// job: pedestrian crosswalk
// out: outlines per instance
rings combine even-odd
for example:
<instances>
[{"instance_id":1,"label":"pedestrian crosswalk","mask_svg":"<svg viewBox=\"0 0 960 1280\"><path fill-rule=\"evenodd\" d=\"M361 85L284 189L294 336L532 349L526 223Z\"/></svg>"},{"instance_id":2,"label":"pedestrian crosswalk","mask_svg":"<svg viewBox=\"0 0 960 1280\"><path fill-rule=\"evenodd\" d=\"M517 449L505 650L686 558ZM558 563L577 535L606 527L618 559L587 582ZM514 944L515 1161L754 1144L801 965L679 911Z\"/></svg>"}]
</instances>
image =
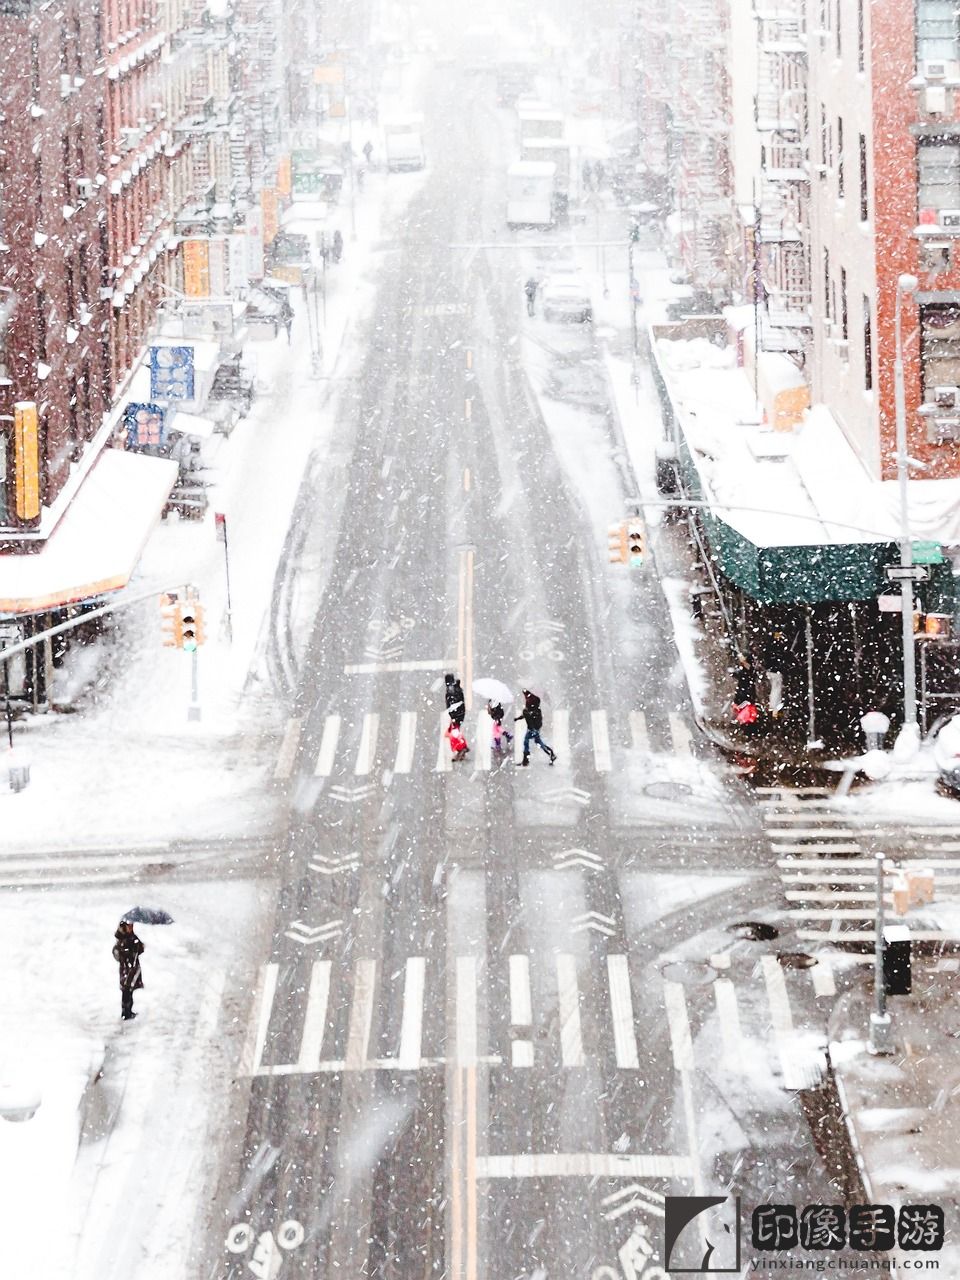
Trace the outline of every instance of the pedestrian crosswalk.
<instances>
[{"instance_id":1,"label":"pedestrian crosswalk","mask_svg":"<svg viewBox=\"0 0 960 1280\"><path fill-rule=\"evenodd\" d=\"M340 713L327 714L311 751L304 738L305 722L293 717L285 728L273 772L274 780L283 781L293 776L299 751L310 752L311 773L319 779L350 774L363 778L382 771L395 778L416 773L419 761L428 772L448 773L453 771L450 746L443 733L449 723L446 716L406 709L390 715L371 711L351 719ZM542 734L558 755L558 768L580 767L604 776L631 758L641 759L656 754L690 761L697 757L694 735L681 713L670 712L663 723L652 727L644 710L632 710L624 717L611 717L604 708L588 708L578 712L562 707L549 714ZM466 760L467 772L486 772L522 758L523 722L515 726L512 745L500 753L493 746L492 722L483 708L467 717L464 727L471 750Z\"/></svg>"},{"instance_id":2,"label":"pedestrian crosswalk","mask_svg":"<svg viewBox=\"0 0 960 1280\"><path fill-rule=\"evenodd\" d=\"M733 973L729 953L714 957L715 981L689 987L678 981L650 977L637 961L620 951L603 955L550 952L487 957L469 954L453 957L444 969L423 954L385 965L372 958L324 959L283 966L274 961L261 967L240 1068L246 1076L279 1076L367 1071L413 1071L447 1065L520 1071L598 1069L639 1074L666 1041L675 1070L755 1072L763 1055L786 1089L808 1087L822 1066L819 1043L796 1030L790 991L803 983L802 1002L821 994L807 972L786 972L772 955Z\"/></svg>"},{"instance_id":3,"label":"pedestrian crosswalk","mask_svg":"<svg viewBox=\"0 0 960 1280\"><path fill-rule=\"evenodd\" d=\"M904 872L931 871L935 888L934 901L914 904L905 917L915 941L940 941L957 938L958 932L943 908L956 903L960 886L960 825L905 821L901 815L878 815L857 809L855 798L839 798L826 788L808 787L758 788L765 831L774 854L790 920L796 921L798 937L806 942L854 941L871 943L875 940L877 853L884 853L884 890L886 907L891 912L902 904L903 894L893 892L903 881Z\"/></svg>"}]
</instances>

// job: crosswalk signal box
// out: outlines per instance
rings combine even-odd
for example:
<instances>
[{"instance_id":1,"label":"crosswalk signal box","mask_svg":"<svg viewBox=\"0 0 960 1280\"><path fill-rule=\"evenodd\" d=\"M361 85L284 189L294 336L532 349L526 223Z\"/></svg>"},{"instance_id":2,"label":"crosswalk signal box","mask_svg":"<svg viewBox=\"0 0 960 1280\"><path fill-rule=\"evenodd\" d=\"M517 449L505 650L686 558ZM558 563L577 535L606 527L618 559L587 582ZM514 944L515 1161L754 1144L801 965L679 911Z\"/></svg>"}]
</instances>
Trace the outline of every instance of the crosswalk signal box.
<instances>
[{"instance_id":1,"label":"crosswalk signal box","mask_svg":"<svg viewBox=\"0 0 960 1280\"><path fill-rule=\"evenodd\" d=\"M628 550L627 527L626 522L621 522L616 524L609 526L608 537L609 559L610 563L628 563Z\"/></svg>"},{"instance_id":2,"label":"crosswalk signal box","mask_svg":"<svg viewBox=\"0 0 960 1280\"><path fill-rule=\"evenodd\" d=\"M631 567L642 567L644 561L645 547L645 540L642 524L634 522L630 522L627 527L627 541L628 561Z\"/></svg>"},{"instance_id":3,"label":"crosswalk signal box","mask_svg":"<svg viewBox=\"0 0 960 1280\"><path fill-rule=\"evenodd\" d=\"M180 646L185 652L193 653L205 641L203 607L197 602L189 601L184 603L181 610L182 622L182 637Z\"/></svg>"},{"instance_id":4,"label":"crosswalk signal box","mask_svg":"<svg viewBox=\"0 0 960 1280\"><path fill-rule=\"evenodd\" d=\"M911 953L911 944L909 928L903 925L888 925L883 928L883 946L882 953L884 990L887 995L910 995L912 988Z\"/></svg>"},{"instance_id":5,"label":"crosswalk signal box","mask_svg":"<svg viewBox=\"0 0 960 1280\"><path fill-rule=\"evenodd\" d=\"M181 605L176 593L163 593L160 597L161 631L162 642L165 647L182 647L183 631L183 622L181 614Z\"/></svg>"}]
</instances>

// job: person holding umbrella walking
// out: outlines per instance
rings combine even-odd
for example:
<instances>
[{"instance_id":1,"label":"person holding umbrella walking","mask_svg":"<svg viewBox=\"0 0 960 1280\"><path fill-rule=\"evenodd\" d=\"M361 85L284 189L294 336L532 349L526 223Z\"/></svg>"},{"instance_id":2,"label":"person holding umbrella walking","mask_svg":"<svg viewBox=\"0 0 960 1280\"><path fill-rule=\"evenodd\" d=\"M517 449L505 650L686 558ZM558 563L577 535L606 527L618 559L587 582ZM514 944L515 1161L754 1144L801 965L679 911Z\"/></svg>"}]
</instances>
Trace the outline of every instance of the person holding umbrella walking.
<instances>
[{"instance_id":1,"label":"person holding umbrella walking","mask_svg":"<svg viewBox=\"0 0 960 1280\"><path fill-rule=\"evenodd\" d=\"M505 713L502 703L490 700L487 704L487 712L492 722L492 736L494 751L502 752L504 738L508 743L513 740L513 736L502 726Z\"/></svg>"},{"instance_id":2,"label":"person holding umbrella walking","mask_svg":"<svg viewBox=\"0 0 960 1280\"><path fill-rule=\"evenodd\" d=\"M113 958L118 961L121 996L121 1019L130 1020L137 1016L133 1009L133 992L144 987L139 957L145 949L143 943L135 933L132 924L129 920L122 920L115 931L115 944L112 950Z\"/></svg>"},{"instance_id":3,"label":"person holding umbrella walking","mask_svg":"<svg viewBox=\"0 0 960 1280\"><path fill-rule=\"evenodd\" d=\"M525 720L526 728L523 745L523 755L521 763L524 767L529 765L529 754L531 742L536 742L550 758L549 762L551 766L555 763L557 756L553 749L543 741L540 733L543 723L543 717L540 698L529 690L522 690L524 698L524 707L520 715L516 717L514 721Z\"/></svg>"}]
</instances>

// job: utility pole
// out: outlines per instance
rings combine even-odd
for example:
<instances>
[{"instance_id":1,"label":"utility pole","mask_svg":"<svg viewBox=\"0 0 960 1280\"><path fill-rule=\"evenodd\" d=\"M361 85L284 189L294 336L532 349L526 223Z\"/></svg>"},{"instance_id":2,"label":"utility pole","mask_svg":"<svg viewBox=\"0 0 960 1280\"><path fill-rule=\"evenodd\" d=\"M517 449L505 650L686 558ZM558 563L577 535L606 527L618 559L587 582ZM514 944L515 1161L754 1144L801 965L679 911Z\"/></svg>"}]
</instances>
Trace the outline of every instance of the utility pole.
<instances>
[{"instance_id":1,"label":"utility pole","mask_svg":"<svg viewBox=\"0 0 960 1280\"><path fill-rule=\"evenodd\" d=\"M874 987L875 1007L870 1016L869 1052L884 1056L893 1052L892 1019L886 1008L886 997L883 959L885 911L884 892L884 875L885 855L879 852L875 854L876 864L876 905L874 975Z\"/></svg>"}]
</instances>

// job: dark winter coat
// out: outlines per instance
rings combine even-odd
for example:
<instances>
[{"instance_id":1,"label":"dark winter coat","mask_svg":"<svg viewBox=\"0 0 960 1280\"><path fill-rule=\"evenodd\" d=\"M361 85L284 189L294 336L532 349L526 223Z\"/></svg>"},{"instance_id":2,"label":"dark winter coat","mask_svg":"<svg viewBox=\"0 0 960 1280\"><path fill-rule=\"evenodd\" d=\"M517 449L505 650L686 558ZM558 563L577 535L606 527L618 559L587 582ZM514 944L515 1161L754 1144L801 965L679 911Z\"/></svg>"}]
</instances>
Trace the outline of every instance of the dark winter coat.
<instances>
[{"instance_id":1,"label":"dark winter coat","mask_svg":"<svg viewBox=\"0 0 960 1280\"><path fill-rule=\"evenodd\" d=\"M112 950L113 958L119 962L119 977L121 990L131 992L144 987L139 957L145 949L143 942L132 931L128 932L118 927L115 934L116 942Z\"/></svg>"},{"instance_id":2,"label":"dark winter coat","mask_svg":"<svg viewBox=\"0 0 960 1280\"><path fill-rule=\"evenodd\" d=\"M736 683L734 699L734 704L738 705L747 702L754 702L756 698L756 673L751 663L746 665L739 667L736 674Z\"/></svg>"},{"instance_id":3,"label":"dark winter coat","mask_svg":"<svg viewBox=\"0 0 960 1280\"><path fill-rule=\"evenodd\" d=\"M465 713L465 699L461 683L451 673L445 676L445 703L452 723L458 725L462 723Z\"/></svg>"},{"instance_id":4,"label":"dark winter coat","mask_svg":"<svg viewBox=\"0 0 960 1280\"><path fill-rule=\"evenodd\" d=\"M539 286L537 280L533 278L529 278L523 287L526 295L529 300L535 298Z\"/></svg>"},{"instance_id":5,"label":"dark winter coat","mask_svg":"<svg viewBox=\"0 0 960 1280\"><path fill-rule=\"evenodd\" d=\"M492 721L501 725L504 718L504 708L499 702L497 705L488 705L488 713Z\"/></svg>"},{"instance_id":6,"label":"dark winter coat","mask_svg":"<svg viewBox=\"0 0 960 1280\"><path fill-rule=\"evenodd\" d=\"M515 720L523 719L528 729L535 731L541 730L543 723L543 717L540 698L534 694L528 692L524 694L525 704L520 716L516 717Z\"/></svg>"}]
</instances>

